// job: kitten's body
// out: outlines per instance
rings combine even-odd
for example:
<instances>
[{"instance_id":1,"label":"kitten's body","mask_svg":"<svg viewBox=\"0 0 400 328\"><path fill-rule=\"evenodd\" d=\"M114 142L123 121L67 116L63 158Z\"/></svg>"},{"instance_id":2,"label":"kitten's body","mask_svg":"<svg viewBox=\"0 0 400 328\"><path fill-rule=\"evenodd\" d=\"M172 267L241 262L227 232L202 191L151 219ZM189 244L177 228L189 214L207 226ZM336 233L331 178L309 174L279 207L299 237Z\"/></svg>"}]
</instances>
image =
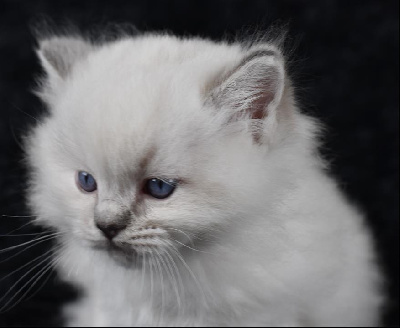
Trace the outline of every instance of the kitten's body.
<instances>
[{"instance_id":1,"label":"kitten's body","mask_svg":"<svg viewBox=\"0 0 400 328\"><path fill-rule=\"evenodd\" d=\"M84 297L66 311L70 325L123 326L243 326L374 325L378 323L381 296L379 291L380 275L375 263L373 246L360 214L344 199L324 170L324 165L316 154L315 122L299 112L294 103L290 83L284 72L283 60L276 46L260 43L244 49L239 45L218 44L201 40L184 40L163 36L149 36L96 46L72 39L55 39L42 43L40 54L49 79L41 94L52 109L52 115L34 131L28 144L28 152L33 171L30 201L41 223L62 230L63 256L58 266L65 277L83 289ZM130 226L118 235L115 242L120 246L128 241L133 245L127 260L120 252L113 255L105 249L108 243L94 224L99 207L111 217L122 208L129 208ZM177 177L181 181L172 196L164 200L150 199L140 191L143 177ZM74 184L75 170L91 171L98 180L97 194L82 194ZM76 52L60 54L65 44ZM140 240L139 233L146 233L149 239ZM260 77L251 79L255 71ZM267 78L261 76L264 68Z\"/></svg>"}]
</instances>

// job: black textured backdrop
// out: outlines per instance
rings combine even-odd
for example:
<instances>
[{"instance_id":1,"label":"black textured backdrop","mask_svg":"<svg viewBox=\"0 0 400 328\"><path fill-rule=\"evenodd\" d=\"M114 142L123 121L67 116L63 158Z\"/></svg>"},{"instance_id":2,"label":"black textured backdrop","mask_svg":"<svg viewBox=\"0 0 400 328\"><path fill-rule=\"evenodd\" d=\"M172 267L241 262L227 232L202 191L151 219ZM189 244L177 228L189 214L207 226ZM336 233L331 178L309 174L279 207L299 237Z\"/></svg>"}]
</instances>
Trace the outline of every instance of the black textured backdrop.
<instances>
[{"instance_id":1,"label":"black textured backdrop","mask_svg":"<svg viewBox=\"0 0 400 328\"><path fill-rule=\"evenodd\" d=\"M303 109L321 118L327 124L328 130L324 153L332 162L333 172L339 179L344 190L365 210L377 241L382 263L388 277L387 289L389 296L385 318L386 325L393 326L398 325L399 266L398 155L398 86L398 21L399 1L367 1L299 0L265 1L236 0L170 1L163 0L131 1L118 0L108 1L39 1L0 0L0 235L0 306L15 304L34 282L28 282L48 261L34 268L45 256L34 262L28 263L49 250L50 242L13 249L6 248L33 240L36 236L3 236L29 222L27 218L16 218L11 216L28 215L23 202L25 171L21 163L20 136L44 108L30 92L40 68L33 52L34 40L29 26L44 16L51 18L56 25L70 20L83 30L108 23L131 23L141 30L168 30L181 35L198 35L218 38L256 27L265 28L277 20L290 23L290 37L298 44L293 68L297 83L300 87ZM62 303L74 297L74 292L54 275L45 274L20 303L10 310L0 314L0 326L36 325L60 325L59 309ZM29 234L42 232L28 224L12 234Z\"/></svg>"}]
</instances>

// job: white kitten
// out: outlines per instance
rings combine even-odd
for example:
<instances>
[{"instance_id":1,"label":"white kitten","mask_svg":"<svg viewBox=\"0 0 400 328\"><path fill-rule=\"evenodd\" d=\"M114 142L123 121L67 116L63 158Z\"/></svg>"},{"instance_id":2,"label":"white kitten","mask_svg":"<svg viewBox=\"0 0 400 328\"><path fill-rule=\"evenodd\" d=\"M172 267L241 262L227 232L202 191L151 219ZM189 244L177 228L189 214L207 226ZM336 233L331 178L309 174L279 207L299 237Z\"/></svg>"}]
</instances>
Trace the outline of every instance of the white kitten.
<instances>
[{"instance_id":1,"label":"white kitten","mask_svg":"<svg viewBox=\"0 0 400 328\"><path fill-rule=\"evenodd\" d=\"M60 273L84 291L84 298L66 310L68 325L91 326L370 326L378 324L382 299L380 288L382 278L375 262L374 247L361 215L345 199L325 171L324 162L318 157L316 135L318 128L316 122L300 112L296 106L291 85L280 48L267 42L256 42L251 45L219 43L198 39L183 39L162 35L146 35L95 45L78 37L52 37L42 41L38 53L47 75L40 94L50 109L50 115L33 130L27 141L27 150L31 171L30 204L38 218L37 222L60 231L61 258L57 263Z\"/></svg>"}]
</instances>

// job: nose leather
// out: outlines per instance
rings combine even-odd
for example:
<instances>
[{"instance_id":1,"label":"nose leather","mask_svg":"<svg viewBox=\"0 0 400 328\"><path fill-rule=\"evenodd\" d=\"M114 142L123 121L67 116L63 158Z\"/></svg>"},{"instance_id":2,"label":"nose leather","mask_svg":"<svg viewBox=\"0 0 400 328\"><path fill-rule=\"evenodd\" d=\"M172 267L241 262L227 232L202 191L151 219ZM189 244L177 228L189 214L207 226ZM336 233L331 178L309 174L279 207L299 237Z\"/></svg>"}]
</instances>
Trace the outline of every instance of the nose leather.
<instances>
[{"instance_id":1,"label":"nose leather","mask_svg":"<svg viewBox=\"0 0 400 328\"><path fill-rule=\"evenodd\" d=\"M107 238L110 240L111 240L115 237L123 230L126 228L126 225L107 224L103 223L98 223L95 225L99 228L98 229L102 231L106 238Z\"/></svg>"},{"instance_id":2,"label":"nose leather","mask_svg":"<svg viewBox=\"0 0 400 328\"><path fill-rule=\"evenodd\" d=\"M126 229L132 219L132 214L127 206L120 202L112 199L100 199L95 207L94 220L97 227L104 235L107 238L111 241L114 238L122 231Z\"/></svg>"}]
</instances>

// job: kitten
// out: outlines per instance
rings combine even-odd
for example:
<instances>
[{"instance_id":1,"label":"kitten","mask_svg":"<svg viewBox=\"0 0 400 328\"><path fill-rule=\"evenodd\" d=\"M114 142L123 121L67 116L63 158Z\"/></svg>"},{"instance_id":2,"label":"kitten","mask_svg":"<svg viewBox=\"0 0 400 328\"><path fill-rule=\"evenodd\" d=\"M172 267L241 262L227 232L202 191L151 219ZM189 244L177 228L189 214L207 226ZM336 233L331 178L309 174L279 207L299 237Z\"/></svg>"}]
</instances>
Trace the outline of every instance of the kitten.
<instances>
[{"instance_id":1,"label":"kitten","mask_svg":"<svg viewBox=\"0 0 400 328\"><path fill-rule=\"evenodd\" d=\"M376 262L372 240L361 215L343 196L327 173L317 150L318 122L298 111L281 48L272 42L232 43L150 34L97 44L78 36L54 36L40 41L38 55L46 74L39 94L50 109L50 114L33 129L25 144L31 171L29 202L40 223L59 231L60 257L56 264L61 275L82 289L84 295L80 301L64 309L69 326L371 326L379 324L379 312L383 299L380 289L382 278Z\"/></svg>"}]
</instances>

